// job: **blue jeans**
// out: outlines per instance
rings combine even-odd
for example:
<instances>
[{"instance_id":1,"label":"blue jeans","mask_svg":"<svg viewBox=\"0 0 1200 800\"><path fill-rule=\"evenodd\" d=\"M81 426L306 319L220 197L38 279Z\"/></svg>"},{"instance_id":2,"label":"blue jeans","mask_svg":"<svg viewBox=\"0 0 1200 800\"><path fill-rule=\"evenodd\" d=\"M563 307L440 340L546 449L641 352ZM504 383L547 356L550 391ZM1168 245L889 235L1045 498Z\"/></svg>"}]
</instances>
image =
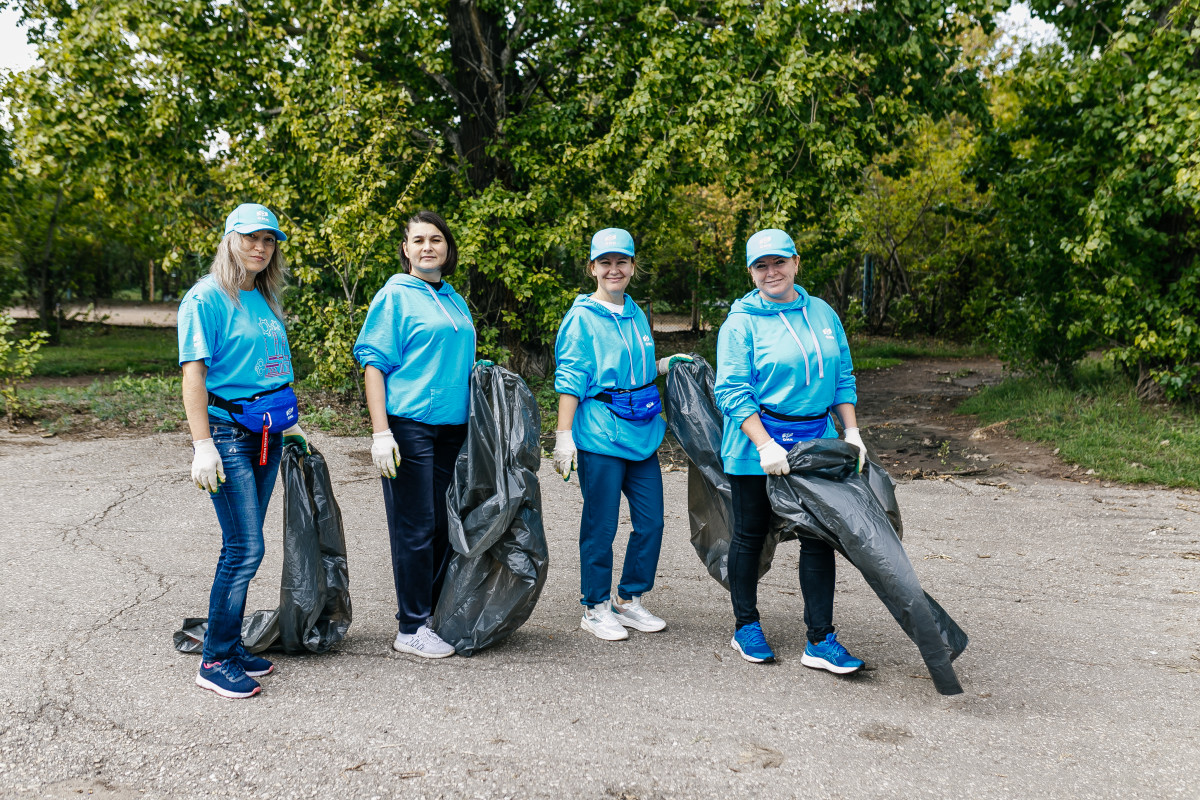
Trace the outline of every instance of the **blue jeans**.
<instances>
[{"instance_id":1,"label":"blue jeans","mask_svg":"<svg viewBox=\"0 0 1200 800\"><path fill-rule=\"evenodd\" d=\"M580 526L580 561L582 605L593 606L610 599L613 561L612 547L617 529L621 493L627 497L633 529L627 547L618 594L623 599L639 597L653 588L663 535L663 485L657 452L647 459L636 461L579 450L577 454L578 477L584 500Z\"/></svg>"},{"instance_id":2,"label":"blue jeans","mask_svg":"<svg viewBox=\"0 0 1200 800\"><path fill-rule=\"evenodd\" d=\"M256 573L264 554L263 522L276 479L282 451L282 434L269 434L267 465L259 465L261 436L230 424L210 424L210 431L221 459L226 480L211 498L222 530L223 542L210 595L207 631L203 647L203 662L221 661L237 653L241 646L241 631L248 585Z\"/></svg>"},{"instance_id":3,"label":"blue jeans","mask_svg":"<svg viewBox=\"0 0 1200 800\"><path fill-rule=\"evenodd\" d=\"M730 475L732 497L733 529L728 556L728 571L731 599L735 615L735 630L760 619L757 604L758 568L762 550L771 522L771 507L767 492L767 476L749 475ZM800 537L799 580L804 603L804 616L809 642L819 642L835 630L832 620L836 573L834 551L831 546L816 538Z\"/></svg>"},{"instance_id":4,"label":"blue jeans","mask_svg":"<svg viewBox=\"0 0 1200 800\"><path fill-rule=\"evenodd\" d=\"M451 552L449 547L446 494L452 478L454 464L467 434L467 425L431 425L388 415L389 426L402 456L395 479L381 478L390 540L394 581L397 596L399 632L412 635L431 617L442 587Z\"/></svg>"}]
</instances>

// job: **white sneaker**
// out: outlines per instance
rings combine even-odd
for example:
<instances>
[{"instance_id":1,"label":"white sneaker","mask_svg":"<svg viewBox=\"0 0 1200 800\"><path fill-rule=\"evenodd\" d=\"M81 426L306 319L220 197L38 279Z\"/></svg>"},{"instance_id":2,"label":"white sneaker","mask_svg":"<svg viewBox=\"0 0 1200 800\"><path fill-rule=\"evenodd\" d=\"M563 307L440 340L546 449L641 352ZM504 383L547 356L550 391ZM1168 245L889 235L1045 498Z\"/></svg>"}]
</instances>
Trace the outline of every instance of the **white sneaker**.
<instances>
[{"instance_id":1,"label":"white sneaker","mask_svg":"<svg viewBox=\"0 0 1200 800\"><path fill-rule=\"evenodd\" d=\"M410 653L421 657L434 659L447 657L455 654L455 649L441 638L426 625L422 625L414 634L398 633L392 646L396 652Z\"/></svg>"},{"instance_id":2,"label":"white sneaker","mask_svg":"<svg viewBox=\"0 0 1200 800\"><path fill-rule=\"evenodd\" d=\"M628 633L618 620L611 609L611 601L606 601L591 607L586 607L581 621L581 628L590 632L602 640L614 641L628 639Z\"/></svg>"},{"instance_id":3,"label":"white sneaker","mask_svg":"<svg viewBox=\"0 0 1200 800\"><path fill-rule=\"evenodd\" d=\"M655 632L663 630L666 626L665 621L651 613L643 607L640 598L636 597L624 605L619 602L613 603L613 612L616 619L622 626L645 632Z\"/></svg>"}]
</instances>

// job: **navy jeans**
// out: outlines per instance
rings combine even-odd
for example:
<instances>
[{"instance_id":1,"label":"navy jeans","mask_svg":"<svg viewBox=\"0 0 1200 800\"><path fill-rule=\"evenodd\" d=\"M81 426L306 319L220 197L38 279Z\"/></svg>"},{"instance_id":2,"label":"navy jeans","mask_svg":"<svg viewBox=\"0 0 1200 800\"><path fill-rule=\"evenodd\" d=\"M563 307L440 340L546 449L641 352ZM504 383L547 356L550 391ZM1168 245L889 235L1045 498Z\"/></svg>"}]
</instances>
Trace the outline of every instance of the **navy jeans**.
<instances>
[{"instance_id":1,"label":"navy jeans","mask_svg":"<svg viewBox=\"0 0 1200 800\"><path fill-rule=\"evenodd\" d=\"M442 587L450 554L448 543L446 493L451 481L453 466L467 434L467 425L431 425L389 415L388 423L402 456L396 478L381 478L390 540L394 581L398 605L397 617L400 633L413 634L431 617Z\"/></svg>"},{"instance_id":2,"label":"navy jeans","mask_svg":"<svg viewBox=\"0 0 1200 800\"><path fill-rule=\"evenodd\" d=\"M771 520L771 508L767 492L767 476L745 475L729 475L732 493L733 530L728 557L728 572L736 629L760 620L757 604L758 565ZM833 548L818 538L800 537L799 580L804 603L804 617L809 642L819 642L835 630L832 622L836 572Z\"/></svg>"},{"instance_id":3,"label":"navy jeans","mask_svg":"<svg viewBox=\"0 0 1200 800\"><path fill-rule=\"evenodd\" d=\"M621 493L627 497L633 529L626 550L618 596L625 599L639 597L653 588L663 535L663 485L657 453L640 462L579 450L577 454L578 477L584 500L580 526L580 562L582 603L589 607L611 599L613 556L612 547L617 529Z\"/></svg>"},{"instance_id":4,"label":"navy jeans","mask_svg":"<svg viewBox=\"0 0 1200 800\"><path fill-rule=\"evenodd\" d=\"M278 471L282 450L282 434L269 434L267 465L259 465L261 436L231 424L210 424L210 431L221 459L226 480L211 497L222 532L223 542L210 595L207 630L203 647L204 662L221 661L237 653L241 646L241 631L248 585L256 573L264 554L263 523Z\"/></svg>"}]
</instances>

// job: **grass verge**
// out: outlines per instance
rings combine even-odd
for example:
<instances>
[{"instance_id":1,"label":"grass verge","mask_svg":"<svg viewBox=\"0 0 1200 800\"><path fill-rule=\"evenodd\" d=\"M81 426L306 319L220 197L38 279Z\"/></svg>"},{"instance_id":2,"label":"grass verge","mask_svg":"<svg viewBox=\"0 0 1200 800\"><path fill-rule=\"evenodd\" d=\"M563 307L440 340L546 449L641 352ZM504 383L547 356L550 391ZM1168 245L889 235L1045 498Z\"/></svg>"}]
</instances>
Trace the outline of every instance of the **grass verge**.
<instances>
[{"instance_id":1,"label":"grass verge","mask_svg":"<svg viewBox=\"0 0 1200 800\"><path fill-rule=\"evenodd\" d=\"M66 325L62 330L60 344L53 346L43 346L39 352L41 358L34 370L34 376L49 377L67 377L83 375L111 374L119 376L127 372L160 374L178 370L176 328L161 328L113 326L96 323ZM32 322L22 324L22 329L32 329Z\"/></svg>"},{"instance_id":2,"label":"grass verge","mask_svg":"<svg viewBox=\"0 0 1200 800\"><path fill-rule=\"evenodd\" d=\"M1079 368L1073 386L1058 385L1041 378L1013 379L982 391L957 408L958 412L978 415L982 425L1002 424L1007 431L1023 439L1050 444L1058 448L1058 454L1064 461L1094 470L1099 478L1133 484L1157 484L1172 487L1200 488L1200 408L1185 406L1166 406L1141 402L1131 381L1109 368L1091 364Z\"/></svg>"}]
</instances>

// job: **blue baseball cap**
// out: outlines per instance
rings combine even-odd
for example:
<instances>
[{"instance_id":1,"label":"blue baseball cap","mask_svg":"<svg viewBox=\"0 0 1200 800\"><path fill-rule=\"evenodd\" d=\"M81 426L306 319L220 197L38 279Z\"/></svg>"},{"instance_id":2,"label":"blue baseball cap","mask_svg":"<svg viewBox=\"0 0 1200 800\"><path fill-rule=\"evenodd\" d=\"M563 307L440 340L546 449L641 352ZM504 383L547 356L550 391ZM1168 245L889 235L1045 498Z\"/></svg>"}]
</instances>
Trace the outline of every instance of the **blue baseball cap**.
<instances>
[{"instance_id":1,"label":"blue baseball cap","mask_svg":"<svg viewBox=\"0 0 1200 800\"><path fill-rule=\"evenodd\" d=\"M785 232L779 229L766 229L756 233L747 241L746 250L746 263L748 268L759 258L770 255L787 257L796 256L797 252L792 238Z\"/></svg>"},{"instance_id":2,"label":"blue baseball cap","mask_svg":"<svg viewBox=\"0 0 1200 800\"><path fill-rule=\"evenodd\" d=\"M224 236L235 231L241 234L246 234L264 230L270 230L280 242L287 240L287 236L280 230L276 216L264 205L252 203L245 203L238 206L226 219Z\"/></svg>"},{"instance_id":3,"label":"blue baseball cap","mask_svg":"<svg viewBox=\"0 0 1200 800\"><path fill-rule=\"evenodd\" d=\"M591 241L590 260L594 260L600 256L609 253L617 253L629 256L631 258L635 257L635 250L633 238L626 230L617 228L607 228L594 234Z\"/></svg>"}]
</instances>

